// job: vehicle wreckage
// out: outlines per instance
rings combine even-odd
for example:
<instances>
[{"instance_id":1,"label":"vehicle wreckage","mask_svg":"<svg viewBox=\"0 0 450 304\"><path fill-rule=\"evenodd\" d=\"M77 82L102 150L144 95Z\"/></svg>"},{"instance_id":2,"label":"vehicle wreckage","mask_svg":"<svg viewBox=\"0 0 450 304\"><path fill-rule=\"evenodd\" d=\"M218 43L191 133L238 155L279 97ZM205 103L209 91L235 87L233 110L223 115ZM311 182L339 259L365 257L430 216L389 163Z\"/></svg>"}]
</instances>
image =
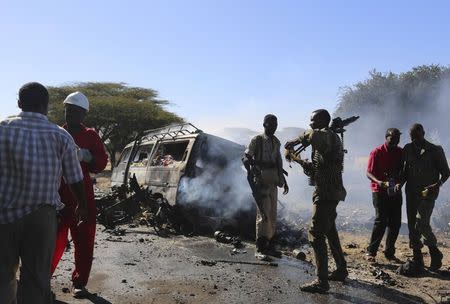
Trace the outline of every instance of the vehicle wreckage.
<instances>
[{"instance_id":1,"label":"vehicle wreckage","mask_svg":"<svg viewBox=\"0 0 450 304\"><path fill-rule=\"evenodd\" d=\"M125 147L112 173L111 181L112 191L107 193L97 193L98 221L109 229L118 224L139 220L141 224L146 223L157 231L168 230L178 233L212 233L218 229L230 231L234 233L251 235L254 231L255 214L250 191L240 195L240 205L232 214L228 212L236 199L233 195L233 187L239 179L245 180L245 172L241 166L241 160L245 147L231 141L206 133L188 123L148 131ZM195 193L215 193L212 195L191 195ZM219 182L217 177L225 172L227 176L222 176ZM202 180L198 185L196 180ZM219 187L214 184L220 183Z\"/></svg>"},{"instance_id":2,"label":"vehicle wreckage","mask_svg":"<svg viewBox=\"0 0 450 304\"><path fill-rule=\"evenodd\" d=\"M96 192L96 199L98 211L98 221L108 229L113 229L116 225L133 222L152 227L160 235L170 233L189 235L198 234L211 236L218 230L252 240L255 235L255 226L256 208L250 189L247 185L246 174L241 161L245 147L233 142L204 132L189 123L147 131L125 147L112 173L111 184L111 191L106 193ZM290 250L306 242L304 230L281 219L276 230L282 247Z\"/></svg>"}]
</instances>

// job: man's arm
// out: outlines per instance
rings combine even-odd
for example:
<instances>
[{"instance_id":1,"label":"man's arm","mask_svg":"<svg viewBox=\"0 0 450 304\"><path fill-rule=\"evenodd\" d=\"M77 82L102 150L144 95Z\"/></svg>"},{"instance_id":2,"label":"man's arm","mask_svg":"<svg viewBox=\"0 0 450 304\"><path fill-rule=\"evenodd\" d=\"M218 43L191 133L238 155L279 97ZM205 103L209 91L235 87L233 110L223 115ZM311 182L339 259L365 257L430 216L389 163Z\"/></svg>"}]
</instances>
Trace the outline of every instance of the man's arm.
<instances>
[{"instance_id":1,"label":"man's arm","mask_svg":"<svg viewBox=\"0 0 450 304\"><path fill-rule=\"evenodd\" d=\"M380 187L382 188L386 188L386 183L383 181L378 179L374 174L377 163L378 162L376 152L374 151L373 150L370 154L367 168L366 175L370 181L374 182L375 183Z\"/></svg>"},{"instance_id":2,"label":"man's arm","mask_svg":"<svg viewBox=\"0 0 450 304\"><path fill-rule=\"evenodd\" d=\"M77 199L78 205L75 212L77 217L78 225L82 224L82 223L87 221L88 215L87 204L85 190L84 184L83 180L72 184L68 184L75 197Z\"/></svg>"},{"instance_id":3,"label":"man's arm","mask_svg":"<svg viewBox=\"0 0 450 304\"><path fill-rule=\"evenodd\" d=\"M108 156L105 149L104 145L101 139L98 135L94 130L91 130L90 135L90 136L92 143L92 147L90 150L91 153L93 158L91 162L89 164L89 171L96 174L99 173L104 170L107 164L108 160Z\"/></svg>"},{"instance_id":4,"label":"man's arm","mask_svg":"<svg viewBox=\"0 0 450 304\"><path fill-rule=\"evenodd\" d=\"M440 180L436 183L425 188L431 190L437 188L438 188L446 182L450 176L450 171L446 157L443 148L439 146L437 149L436 154L436 164L438 168L440 175Z\"/></svg>"},{"instance_id":5,"label":"man's arm","mask_svg":"<svg viewBox=\"0 0 450 304\"><path fill-rule=\"evenodd\" d=\"M300 144L307 146L311 144L312 134L313 136L313 131L312 129L304 131L298 138L286 142L285 147L287 149L292 148L297 145Z\"/></svg>"},{"instance_id":6,"label":"man's arm","mask_svg":"<svg viewBox=\"0 0 450 304\"><path fill-rule=\"evenodd\" d=\"M243 156L242 161L247 171L251 170L250 169L250 166L253 165L254 161L254 157L256 153L256 137L254 137L251 141Z\"/></svg>"},{"instance_id":7,"label":"man's arm","mask_svg":"<svg viewBox=\"0 0 450 304\"><path fill-rule=\"evenodd\" d=\"M280 152L281 145L278 150L277 157L278 170L280 181L281 183L282 181L282 186L284 189L283 195L284 193L284 195L288 194L289 190L289 187L286 179L283 173L284 172L283 168L283 164L282 160L281 151Z\"/></svg>"},{"instance_id":8,"label":"man's arm","mask_svg":"<svg viewBox=\"0 0 450 304\"><path fill-rule=\"evenodd\" d=\"M78 218L79 224L86 221L88 213L87 208L87 203L84 186L83 178L83 174L78 158L77 153L77 149L72 139L69 134L62 157L62 166L63 176L66 182L69 186L73 192L77 200L78 204L76 214Z\"/></svg>"}]
</instances>

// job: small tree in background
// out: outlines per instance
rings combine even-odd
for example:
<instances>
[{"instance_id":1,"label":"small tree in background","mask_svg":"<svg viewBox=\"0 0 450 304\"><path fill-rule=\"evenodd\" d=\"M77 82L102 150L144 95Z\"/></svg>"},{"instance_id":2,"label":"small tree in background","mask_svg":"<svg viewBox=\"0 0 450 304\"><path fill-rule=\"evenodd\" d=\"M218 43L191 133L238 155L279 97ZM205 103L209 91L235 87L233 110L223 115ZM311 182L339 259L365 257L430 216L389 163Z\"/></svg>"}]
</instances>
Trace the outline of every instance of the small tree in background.
<instances>
[{"instance_id":1,"label":"small tree in background","mask_svg":"<svg viewBox=\"0 0 450 304\"><path fill-rule=\"evenodd\" d=\"M175 114L164 109L164 106L169 104L168 101L159 99L157 91L151 89L135 87L130 87L123 83L113 83L87 82L55 87L48 87L50 96L49 113L49 119L55 123L61 125L65 123L63 101L67 95L75 91L79 91L86 95L90 102L90 109L85 121L86 126L95 128L99 133L103 141L110 156L111 164L116 164L116 154L122 150L124 146L136 138L136 136L146 130L156 128L175 123L180 123L184 120Z\"/></svg>"}]
</instances>

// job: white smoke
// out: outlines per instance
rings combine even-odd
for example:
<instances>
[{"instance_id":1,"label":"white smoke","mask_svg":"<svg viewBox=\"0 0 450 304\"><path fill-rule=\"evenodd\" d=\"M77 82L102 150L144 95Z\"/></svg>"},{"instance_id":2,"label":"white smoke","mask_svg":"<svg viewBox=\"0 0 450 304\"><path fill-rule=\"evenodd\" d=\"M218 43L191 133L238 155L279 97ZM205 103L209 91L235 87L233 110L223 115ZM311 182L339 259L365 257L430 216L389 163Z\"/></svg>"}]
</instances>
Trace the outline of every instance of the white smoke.
<instances>
[{"instance_id":1,"label":"white smoke","mask_svg":"<svg viewBox=\"0 0 450 304\"><path fill-rule=\"evenodd\" d=\"M231 217L238 212L251 210L252 206L251 192L248 186L246 178L246 174L241 166L240 158L236 160L230 160L225 167L218 166L212 163L204 164L200 159L196 164L203 171L199 176L191 178L185 177L181 180L179 190L179 201L185 204L194 204L212 210L214 214L226 217Z\"/></svg>"},{"instance_id":2,"label":"white smoke","mask_svg":"<svg viewBox=\"0 0 450 304\"><path fill-rule=\"evenodd\" d=\"M346 128L344 146L349 152L345 155L344 174L344 184L348 194L345 202L339 205L340 213L350 217L354 216L354 211L358 209L358 220L365 221L373 215L372 199L369 181L366 176L367 161L371 150L384 143L384 135L387 128L396 127L403 133L400 146L409 142L408 128L414 123L418 122L423 124L427 133L426 138L434 143L442 145L448 156L450 152L450 136L446 136L446 132L450 129L450 120L448 116L450 108L450 80L438 82L439 94L431 100L423 101L411 107L406 107L401 104L400 97L394 94L386 94L383 106L373 103L367 103L357 111L347 112L343 111L336 113L343 118L359 114L360 119ZM239 157L234 156L227 159L226 167L209 165L200 177L183 179L180 187L183 200L189 203L196 203L208 207L217 209L218 213L227 216L243 210L249 210L254 204L242 165ZM313 188L308 185L307 178L298 164L293 164L291 169L285 161L284 167L289 174L288 181L290 188L290 193L285 196L279 194L279 198L282 203L282 207L291 210L309 210L311 206L311 200ZM250 143L251 138L263 130L255 125L255 129L239 128L226 128L214 134L246 146ZM285 142L299 136L303 130L300 126L278 130L276 134L283 146ZM450 181L442 189L439 201L450 200ZM423 93L424 87L419 84L409 94L431 98L429 94ZM209 153L212 155L224 153L219 148L212 145ZM308 148L301 156L305 158L310 158L310 151ZM206 165L199 162L198 167Z\"/></svg>"}]
</instances>

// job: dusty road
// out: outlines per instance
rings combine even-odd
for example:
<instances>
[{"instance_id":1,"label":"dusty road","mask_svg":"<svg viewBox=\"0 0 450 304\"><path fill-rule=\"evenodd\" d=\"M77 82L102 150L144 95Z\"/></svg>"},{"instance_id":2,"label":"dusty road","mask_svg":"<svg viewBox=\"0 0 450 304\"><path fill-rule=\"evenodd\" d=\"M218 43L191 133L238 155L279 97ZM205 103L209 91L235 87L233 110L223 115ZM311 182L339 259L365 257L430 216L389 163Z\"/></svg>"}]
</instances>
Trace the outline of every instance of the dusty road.
<instances>
[{"instance_id":1,"label":"dusty road","mask_svg":"<svg viewBox=\"0 0 450 304\"><path fill-rule=\"evenodd\" d=\"M220 259L246 261L254 261L254 245L246 244L246 253L230 256L231 246L217 243L211 238L174 236L169 238L162 238L155 235L147 227L129 228L125 226L127 232L123 237L112 236L98 229L97 242L91 279L88 285L89 290L97 295L85 300L75 300L67 291L72 265L73 248L65 254L53 279L53 288L60 303L156 303L161 304L174 303L338 303L441 303L444 299L443 295L450 287L449 278L439 274L428 274L421 278L404 278L394 274L395 265L390 265L380 260L380 264L372 266L361 260L363 244L367 241L365 236L358 237L347 233L343 235L343 246L354 244L345 250L348 254L350 277L346 284L333 283L328 295L313 295L300 292L299 285L313 278L313 266L309 261L312 255L308 252L307 263L288 257L278 260L279 266L275 267L220 263L213 266L201 265L202 260L216 260ZM375 266L390 275L396 283L396 287L385 284L371 274ZM409 250L399 250L399 258L406 260ZM449 265L449 249L445 247L446 253L445 268ZM405 237L398 243L404 247Z\"/></svg>"}]
</instances>

